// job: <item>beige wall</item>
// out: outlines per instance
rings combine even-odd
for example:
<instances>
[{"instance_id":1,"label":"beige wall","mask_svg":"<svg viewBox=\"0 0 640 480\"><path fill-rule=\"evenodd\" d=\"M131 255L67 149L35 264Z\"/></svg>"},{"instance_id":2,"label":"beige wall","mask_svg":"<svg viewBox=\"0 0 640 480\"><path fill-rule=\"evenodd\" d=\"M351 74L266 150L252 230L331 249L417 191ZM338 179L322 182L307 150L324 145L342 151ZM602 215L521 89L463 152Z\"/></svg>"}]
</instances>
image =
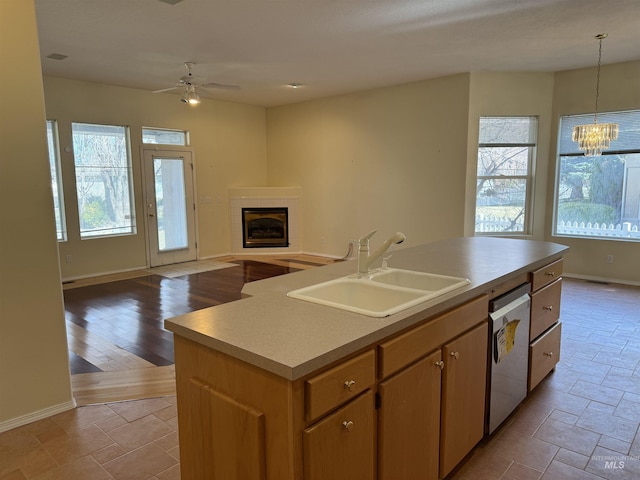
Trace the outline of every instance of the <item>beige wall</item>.
<instances>
[{"instance_id":1,"label":"beige wall","mask_svg":"<svg viewBox=\"0 0 640 480\"><path fill-rule=\"evenodd\" d=\"M477 162L477 150L479 130L479 121L481 116L538 116L537 152L534 168L534 204L532 208L532 233L527 237L542 241L544 237L547 191L547 181L549 162L549 154L554 77L552 73L471 73L471 81L469 111L469 123L467 179L467 195L465 223L465 235L472 236L475 230L475 213Z\"/></svg>"},{"instance_id":2,"label":"beige wall","mask_svg":"<svg viewBox=\"0 0 640 480\"><path fill-rule=\"evenodd\" d=\"M0 246L0 432L31 419L73 407L71 394L66 336L58 261L47 149L43 92L33 1L17 0L3 0L0 4L0 60L4 66L0 71L0 215L2 222Z\"/></svg>"},{"instance_id":3,"label":"beige wall","mask_svg":"<svg viewBox=\"0 0 640 480\"><path fill-rule=\"evenodd\" d=\"M303 193L301 221L302 243L304 251L339 256L346 254L349 241L377 228L378 234L371 240L374 247L395 231L403 231L407 236L407 246L463 234L468 106L469 102L469 75L465 74L405 85L374 90L267 110L268 166L268 182L274 186L301 186Z\"/></svg>"},{"instance_id":4,"label":"beige wall","mask_svg":"<svg viewBox=\"0 0 640 480\"><path fill-rule=\"evenodd\" d=\"M594 108L596 72L594 68L556 73L553 103L553 115L550 158L552 159L548 181L549 201L547 207L547 222L546 239L568 245L572 248L566 258L565 270L575 276L591 279L607 279L640 285L640 243L602 240L569 238L552 236L553 201L555 174L555 161L558 123L560 115L592 113ZM599 108L601 112L608 111L640 109L640 61L602 66L601 74ZM614 255L614 264L606 264L607 255Z\"/></svg>"},{"instance_id":5,"label":"beige wall","mask_svg":"<svg viewBox=\"0 0 640 480\"><path fill-rule=\"evenodd\" d=\"M59 244L63 280L91 275L146 267L147 262L145 244L140 151L142 126L189 130L194 156L197 197L209 197L211 202L198 202L197 216L200 259L230 253L230 226L227 190L229 186L266 186L266 133L264 108L207 99L194 108L180 102L176 94L155 94L141 90L49 77L44 80L47 118L58 122L68 230L68 241ZM99 123L129 126L134 177L135 202L138 234L128 236L80 240L75 191L72 147L67 153L64 147L71 147L71 122ZM71 263L66 263L67 255L71 255Z\"/></svg>"}]
</instances>

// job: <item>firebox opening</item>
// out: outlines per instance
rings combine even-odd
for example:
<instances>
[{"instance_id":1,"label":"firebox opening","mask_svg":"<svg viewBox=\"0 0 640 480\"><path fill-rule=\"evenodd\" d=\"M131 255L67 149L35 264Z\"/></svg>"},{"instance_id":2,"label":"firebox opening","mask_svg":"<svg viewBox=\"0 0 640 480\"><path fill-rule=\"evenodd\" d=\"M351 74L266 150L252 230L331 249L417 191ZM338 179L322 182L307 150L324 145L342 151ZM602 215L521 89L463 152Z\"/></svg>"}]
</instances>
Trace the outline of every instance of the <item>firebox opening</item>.
<instances>
[{"instance_id":1,"label":"firebox opening","mask_svg":"<svg viewBox=\"0 0 640 480\"><path fill-rule=\"evenodd\" d=\"M288 232L288 208L260 208L253 207L249 208L242 208L243 248L289 247Z\"/></svg>"}]
</instances>

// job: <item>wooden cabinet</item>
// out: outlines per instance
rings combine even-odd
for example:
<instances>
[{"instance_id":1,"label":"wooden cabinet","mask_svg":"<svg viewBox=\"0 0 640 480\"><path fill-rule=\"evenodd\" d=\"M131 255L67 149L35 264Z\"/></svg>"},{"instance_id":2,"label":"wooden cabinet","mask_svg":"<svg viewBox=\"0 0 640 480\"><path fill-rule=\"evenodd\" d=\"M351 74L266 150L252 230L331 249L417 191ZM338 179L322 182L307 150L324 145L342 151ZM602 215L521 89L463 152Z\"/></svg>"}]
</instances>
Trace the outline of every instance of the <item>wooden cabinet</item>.
<instances>
[{"instance_id":1,"label":"wooden cabinet","mask_svg":"<svg viewBox=\"0 0 640 480\"><path fill-rule=\"evenodd\" d=\"M555 368L560 356L561 334L561 328L562 324L558 322L546 332L530 344L530 361L529 390L532 390L549 372Z\"/></svg>"},{"instance_id":2,"label":"wooden cabinet","mask_svg":"<svg viewBox=\"0 0 640 480\"><path fill-rule=\"evenodd\" d=\"M343 406L305 429L303 433L304 465L304 476L306 480L375 478L375 454L376 450L374 393L368 388L375 384L375 350L369 350L305 381L305 419L310 423L338 406Z\"/></svg>"},{"instance_id":3,"label":"wooden cabinet","mask_svg":"<svg viewBox=\"0 0 640 480\"><path fill-rule=\"evenodd\" d=\"M379 391L381 407L378 414L379 437L378 470L378 480L438 480L439 466L440 416L442 359L441 350L437 351L408 367L392 377L380 383Z\"/></svg>"},{"instance_id":4,"label":"wooden cabinet","mask_svg":"<svg viewBox=\"0 0 640 480\"><path fill-rule=\"evenodd\" d=\"M531 309L530 332L530 340L535 339L559 320L562 283L562 279L559 278L552 283L544 287L537 291L531 293Z\"/></svg>"},{"instance_id":5,"label":"wooden cabinet","mask_svg":"<svg viewBox=\"0 0 640 480\"><path fill-rule=\"evenodd\" d=\"M529 359L528 391L530 391L536 387L544 377L554 369L560 358L561 328L560 319L563 261L560 259L530 273L530 280L532 285L531 302Z\"/></svg>"},{"instance_id":6,"label":"wooden cabinet","mask_svg":"<svg viewBox=\"0 0 640 480\"><path fill-rule=\"evenodd\" d=\"M444 346L442 351L445 367L443 372L440 456L440 476L445 477L471 450L484 436L488 335L488 324L484 323Z\"/></svg>"},{"instance_id":7,"label":"wooden cabinet","mask_svg":"<svg viewBox=\"0 0 640 480\"><path fill-rule=\"evenodd\" d=\"M304 480L340 480L375 479L375 417L374 396L373 391L369 390L360 396L305 430L303 434L304 458Z\"/></svg>"},{"instance_id":8,"label":"wooden cabinet","mask_svg":"<svg viewBox=\"0 0 640 480\"><path fill-rule=\"evenodd\" d=\"M529 274L525 263L512 273L483 284L476 279L468 289L425 308L422 322L415 315L384 319L361 319L374 327L362 327L361 335L327 352L335 362L326 365L320 356L308 355L326 366L293 379L265 366L260 357L239 348L224 349L198 315L186 321L177 320L174 345L182 480L206 479L211 480L436 480L446 478L484 436L488 351L488 301L529 279L533 284L529 384L531 390L556 366L560 345L561 327L559 317L562 265L559 260ZM475 291L479 296L469 300Z\"/></svg>"},{"instance_id":9,"label":"wooden cabinet","mask_svg":"<svg viewBox=\"0 0 640 480\"><path fill-rule=\"evenodd\" d=\"M433 480L446 476L482 438L484 430L488 328L487 320L488 296L481 296L384 343L379 346L379 360L381 376L392 373L379 384L380 404L378 415L378 480Z\"/></svg>"},{"instance_id":10,"label":"wooden cabinet","mask_svg":"<svg viewBox=\"0 0 640 480\"><path fill-rule=\"evenodd\" d=\"M331 369L311 378L305 382L306 415L307 421L312 421L335 407L358 395L375 383L375 350L370 350Z\"/></svg>"}]
</instances>

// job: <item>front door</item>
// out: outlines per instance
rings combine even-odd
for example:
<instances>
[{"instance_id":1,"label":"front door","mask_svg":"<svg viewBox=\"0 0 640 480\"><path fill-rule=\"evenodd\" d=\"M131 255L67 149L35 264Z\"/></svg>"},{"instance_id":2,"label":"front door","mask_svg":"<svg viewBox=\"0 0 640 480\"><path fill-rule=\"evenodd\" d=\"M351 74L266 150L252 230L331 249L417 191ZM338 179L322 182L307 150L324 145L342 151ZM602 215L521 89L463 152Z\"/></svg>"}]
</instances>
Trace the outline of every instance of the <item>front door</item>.
<instances>
[{"instance_id":1,"label":"front door","mask_svg":"<svg viewBox=\"0 0 640 480\"><path fill-rule=\"evenodd\" d=\"M143 149L145 185L145 212L147 220L148 251L151 267L196 260L195 215L195 207L193 187L193 174L192 153L188 151L160 150L149 150Z\"/></svg>"}]
</instances>

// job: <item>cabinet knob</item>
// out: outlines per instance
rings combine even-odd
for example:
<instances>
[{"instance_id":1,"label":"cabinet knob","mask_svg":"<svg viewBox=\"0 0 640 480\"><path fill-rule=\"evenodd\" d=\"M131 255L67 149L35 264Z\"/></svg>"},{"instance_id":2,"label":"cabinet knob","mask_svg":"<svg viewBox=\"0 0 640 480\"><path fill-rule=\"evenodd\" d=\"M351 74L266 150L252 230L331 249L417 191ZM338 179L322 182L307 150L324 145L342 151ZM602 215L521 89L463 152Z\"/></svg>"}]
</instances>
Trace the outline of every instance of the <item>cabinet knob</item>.
<instances>
[{"instance_id":1,"label":"cabinet knob","mask_svg":"<svg viewBox=\"0 0 640 480\"><path fill-rule=\"evenodd\" d=\"M551 272L545 272L545 275L548 276L552 277L555 276L555 272L553 271L549 271Z\"/></svg>"},{"instance_id":2,"label":"cabinet knob","mask_svg":"<svg viewBox=\"0 0 640 480\"><path fill-rule=\"evenodd\" d=\"M442 361L437 361L433 363L435 366L440 368L442 371L444 368L444 362Z\"/></svg>"},{"instance_id":3,"label":"cabinet knob","mask_svg":"<svg viewBox=\"0 0 640 480\"><path fill-rule=\"evenodd\" d=\"M552 357L553 356L553 352L544 352L543 354L548 357Z\"/></svg>"},{"instance_id":4,"label":"cabinet knob","mask_svg":"<svg viewBox=\"0 0 640 480\"><path fill-rule=\"evenodd\" d=\"M355 380L348 380L344 382L344 388L349 391L352 391L355 384L356 384Z\"/></svg>"},{"instance_id":5,"label":"cabinet knob","mask_svg":"<svg viewBox=\"0 0 640 480\"><path fill-rule=\"evenodd\" d=\"M452 352L451 351L450 356L456 359L460 358L459 357L459 352Z\"/></svg>"},{"instance_id":6,"label":"cabinet knob","mask_svg":"<svg viewBox=\"0 0 640 480\"><path fill-rule=\"evenodd\" d=\"M543 309L546 310L551 311L553 310L553 306L551 305L550 305L543 306Z\"/></svg>"},{"instance_id":7,"label":"cabinet knob","mask_svg":"<svg viewBox=\"0 0 640 480\"><path fill-rule=\"evenodd\" d=\"M353 429L354 423L353 421L343 421L342 424L342 428L345 430L350 431Z\"/></svg>"}]
</instances>

